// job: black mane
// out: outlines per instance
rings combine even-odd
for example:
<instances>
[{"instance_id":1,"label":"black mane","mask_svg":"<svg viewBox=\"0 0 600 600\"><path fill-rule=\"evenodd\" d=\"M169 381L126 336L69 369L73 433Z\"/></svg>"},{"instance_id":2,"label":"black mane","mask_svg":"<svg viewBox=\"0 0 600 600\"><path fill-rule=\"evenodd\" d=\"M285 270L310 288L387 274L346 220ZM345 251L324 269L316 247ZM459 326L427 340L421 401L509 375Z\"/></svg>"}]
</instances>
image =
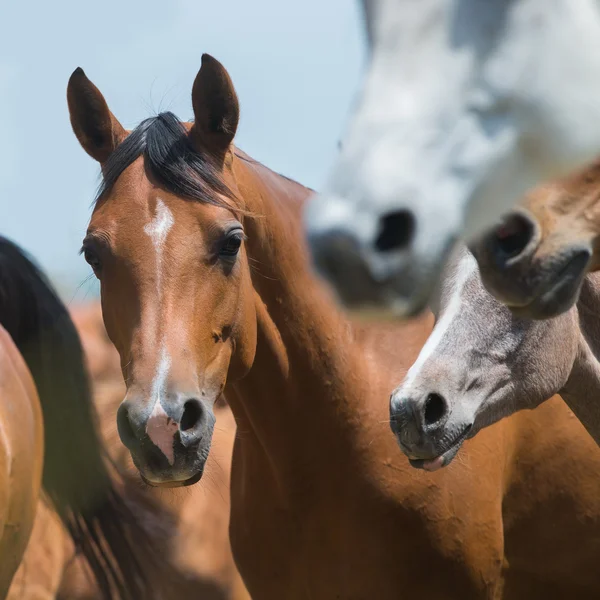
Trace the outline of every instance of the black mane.
<instances>
[{"instance_id":1,"label":"black mane","mask_svg":"<svg viewBox=\"0 0 600 600\"><path fill-rule=\"evenodd\" d=\"M124 140L109 157L103 166L103 178L97 195L96 201L109 192L125 169L142 155L146 171L150 178L166 190L180 197L216 205L225 205L216 194L232 199L234 195L225 183L210 159L198 152L193 146L186 128L172 112L163 112L140 123Z\"/></svg>"}]
</instances>

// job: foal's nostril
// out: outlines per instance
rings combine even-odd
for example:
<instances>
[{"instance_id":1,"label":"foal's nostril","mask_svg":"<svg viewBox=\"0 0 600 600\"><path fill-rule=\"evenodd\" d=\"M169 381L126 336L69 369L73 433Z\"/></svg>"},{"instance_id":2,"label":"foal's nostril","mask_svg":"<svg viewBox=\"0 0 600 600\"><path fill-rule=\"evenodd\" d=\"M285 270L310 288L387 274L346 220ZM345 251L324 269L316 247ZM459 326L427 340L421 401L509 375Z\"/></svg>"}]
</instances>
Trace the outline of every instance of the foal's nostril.
<instances>
[{"instance_id":1,"label":"foal's nostril","mask_svg":"<svg viewBox=\"0 0 600 600\"><path fill-rule=\"evenodd\" d=\"M527 217L520 213L512 213L505 218L503 222L495 231L493 235L493 239L495 247L500 253L503 258L508 259L516 257L523 252L533 238L534 232L534 223Z\"/></svg>"},{"instance_id":2,"label":"foal's nostril","mask_svg":"<svg viewBox=\"0 0 600 600\"><path fill-rule=\"evenodd\" d=\"M388 252L402 249L409 245L414 235L415 229L415 220L413 214L407 210L401 210L389 213L385 215L380 219L379 232L375 241L375 248L380 252Z\"/></svg>"},{"instance_id":3,"label":"foal's nostril","mask_svg":"<svg viewBox=\"0 0 600 600\"><path fill-rule=\"evenodd\" d=\"M447 410L447 406L446 402L442 396L436 393L430 393L427 397L424 408L424 422L426 426L430 427L435 425L441 421L445 417Z\"/></svg>"},{"instance_id":4,"label":"foal's nostril","mask_svg":"<svg viewBox=\"0 0 600 600\"><path fill-rule=\"evenodd\" d=\"M190 399L185 402L183 412L180 423L180 432L186 432L195 428L202 421L203 410L200 401L196 399Z\"/></svg>"}]
</instances>

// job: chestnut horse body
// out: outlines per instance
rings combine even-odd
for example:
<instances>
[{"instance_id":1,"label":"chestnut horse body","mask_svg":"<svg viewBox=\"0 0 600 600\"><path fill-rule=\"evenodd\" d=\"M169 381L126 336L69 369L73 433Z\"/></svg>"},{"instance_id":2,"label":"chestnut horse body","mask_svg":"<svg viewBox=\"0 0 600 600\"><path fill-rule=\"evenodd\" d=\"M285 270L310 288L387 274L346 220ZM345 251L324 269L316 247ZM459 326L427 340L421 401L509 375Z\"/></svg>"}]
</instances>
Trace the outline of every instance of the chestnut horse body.
<instances>
[{"instance_id":1,"label":"chestnut horse body","mask_svg":"<svg viewBox=\"0 0 600 600\"><path fill-rule=\"evenodd\" d=\"M22 357L5 329L0 326L0 557L0 598L5 597L27 545L33 525L41 483L43 455L43 431L41 409L36 389L31 375Z\"/></svg>"},{"instance_id":2,"label":"chestnut horse body","mask_svg":"<svg viewBox=\"0 0 600 600\"><path fill-rule=\"evenodd\" d=\"M238 100L228 75L217 61L206 55L192 91L195 125L182 124L168 113L149 119L129 134L110 112L102 95L79 69L69 81L68 99L74 131L85 150L102 165L103 184L82 249L100 281L105 325L120 354L127 392L117 416L119 432L143 478L154 486L191 485L202 476L214 424L213 406L224 389L238 426L232 464L230 537L235 558L252 597L262 599L395 599L403 595L420 598L565 598L600 591L600 576L595 568L600 517L600 483L593 475L600 466L597 450L558 398L546 405L536 420L523 413L488 430L466 445L463 461L434 475L414 471L402 457L388 429L386 397L417 354L431 329L429 317L404 325L357 328L345 321L332 299L312 275L302 234L301 213L310 191L257 163L232 146L238 119ZM576 470L567 478L565 461Z\"/></svg>"}]
</instances>

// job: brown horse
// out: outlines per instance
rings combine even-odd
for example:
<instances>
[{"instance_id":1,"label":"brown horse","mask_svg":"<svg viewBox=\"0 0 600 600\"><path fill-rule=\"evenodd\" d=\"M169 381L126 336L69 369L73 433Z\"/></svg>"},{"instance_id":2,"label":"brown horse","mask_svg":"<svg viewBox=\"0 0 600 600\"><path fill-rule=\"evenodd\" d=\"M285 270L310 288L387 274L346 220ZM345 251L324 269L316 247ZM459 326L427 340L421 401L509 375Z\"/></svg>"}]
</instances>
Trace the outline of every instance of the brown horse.
<instances>
[{"instance_id":1,"label":"brown horse","mask_svg":"<svg viewBox=\"0 0 600 600\"><path fill-rule=\"evenodd\" d=\"M562 179L547 183L531 191L523 200L520 207L505 218L503 223L472 245L472 250L480 265L483 282L488 290L499 300L507 305L519 316L537 319L551 318L568 310L576 303L586 273L600 269L600 159Z\"/></svg>"},{"instance_id":2,"label":"brown horse","mask_svg":"<svg viewBox=\"0 0 600 600\"><path fill-rule=\"evenodd\" d=\"M102 165L103 183L83 245L85 257L100 280L104 321L119 353L128 392L117 416L119 431L145 481L159 487L190 485L201 478L210 446L214 419L212 407L224 388L238 425L232 465L230 536L236 562L253 597L264 599L317 599L498 598L503 594L512 598L571 598L599 594L600 576L596 568L600 522L600 454L559 399L547 404L535 420L525 412L488 429L466 445L462 461L433 475L411 469L389 432L387 397L418 353L431 328L431 318L395 326L352 327L336 310L335 303L312 275L302 234L301 212L310 190L267 169L232 146L239 115L238 100L227 72L215 59L205 55L193 88L194 126L184 125L168 112L146 120L129 134L113 116L99 90L77 69L67 87L73 129L84 149ZM577 465L576 476L571 477L565 463Z\"/></svg>"},{"instance_id":3,"label":"brown horse","mask_svg":"<svg viewBox=\"0 0 600 600\"><path fill-rule=\"evenodd\" d=\"M0 491L0 593L5 596L30 534L40 491L40 477L46 496L78 552L85 558L103 598L159 598L163 591L154 585L154 577L162 574L164 561L158 559L170 538L156 527L155 540L147 535L139 515L134 513L123 497L120 487L106 465L95 427L92 399L79 338L66 309L40 271L19 248L4 238L0 238L0 340L2 356L0 363Z\"/></svg>"}]
</instances>

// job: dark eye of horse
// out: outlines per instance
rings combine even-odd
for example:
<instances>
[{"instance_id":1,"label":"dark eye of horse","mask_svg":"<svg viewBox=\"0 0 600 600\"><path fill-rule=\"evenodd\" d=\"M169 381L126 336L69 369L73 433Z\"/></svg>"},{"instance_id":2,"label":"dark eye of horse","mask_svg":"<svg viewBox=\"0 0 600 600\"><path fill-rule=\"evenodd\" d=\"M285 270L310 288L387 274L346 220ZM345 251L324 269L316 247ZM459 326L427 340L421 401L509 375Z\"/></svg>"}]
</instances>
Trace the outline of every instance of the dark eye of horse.
<instances>
[{"instance_id":1,"label":"dark eye of horse","mask_svg":"<svg viewBox=\"0 0 600 600\"><path fill-rule=\"evenodd\" d=\"M89 265L91 266L95 273L99 272L101 268L101 263L99 259L95 253L88 248L85 248L83 252L84 258Z\"/></svg>"},{"instance_id":2,"label":"dark eye of horse","mask_svg":"<svg viewBox=\"0 0 600 600\"><path fill-rule=\"evenodd\" d=\"M243 239L243 233L240 231L236 231L228 236L221 247L220 252L220 256L227 258L231 258L235 257L238 253L242 243Z\"/></svg>"}]
</instances>

